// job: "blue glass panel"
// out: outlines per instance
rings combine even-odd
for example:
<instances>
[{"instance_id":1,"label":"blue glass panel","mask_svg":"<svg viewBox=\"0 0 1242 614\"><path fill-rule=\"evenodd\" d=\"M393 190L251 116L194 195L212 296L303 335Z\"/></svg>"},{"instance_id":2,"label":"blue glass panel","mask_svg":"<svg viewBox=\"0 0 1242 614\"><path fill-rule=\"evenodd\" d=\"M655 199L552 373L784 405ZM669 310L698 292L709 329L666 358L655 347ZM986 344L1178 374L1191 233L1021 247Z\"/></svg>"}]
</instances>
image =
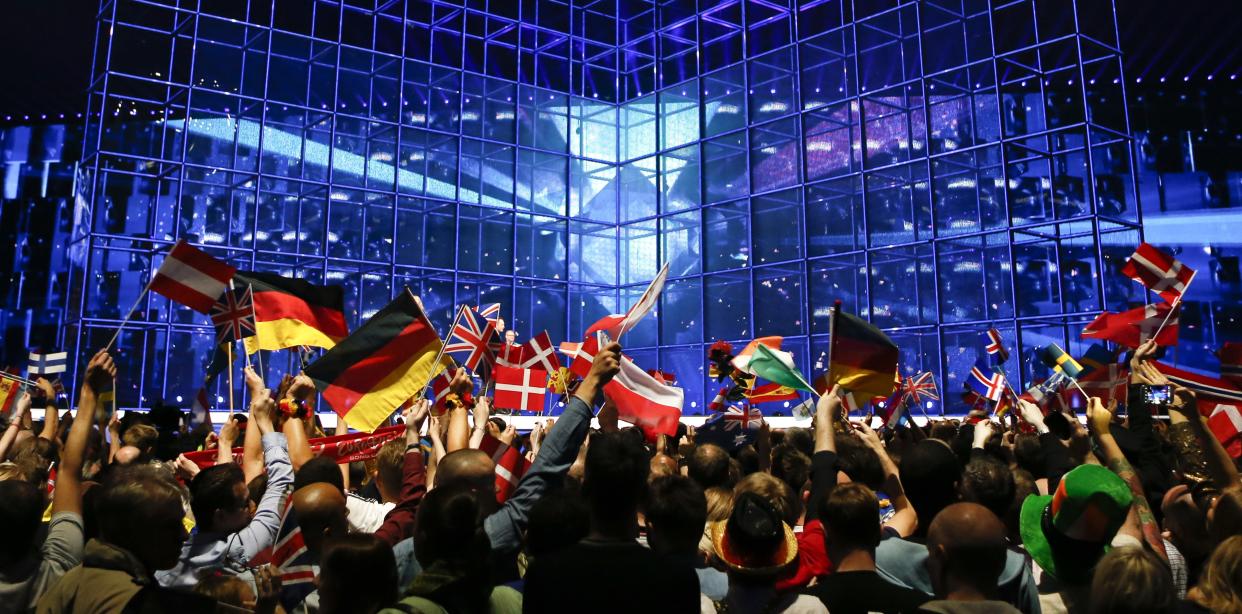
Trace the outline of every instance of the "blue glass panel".
<instances>
[{"instance_id":1,"label":"blue glass panel","mask_svg":"<svg viewBox=\"0 0 1242 614\"><path fill-rule=\"evenodd\" d=\"M567 264L568 242L565 222L557 218L519 214L517 218L517 259L515 263L515 274L551 280L567 280Z\"/></svg>"},{"instance_id":2,"label":"blue glass panel","mask_svg":"<svg viewBox=\"0 0 1242 614\"><path fill-rule=\"evenodd\" d=\"M704 278L704 317L706 325L705 342L723 339L747 339L751 336L750 309L753 304L750 291L750 277L748 272L711 275Z\"/></svg>"},{"instance_id":3,"label":"blue glass panel","mask_svg":"<svg viewBox=\"0 0 1242 614\"><path fill-rule=\"evenodd\" d=\"M706 354L698 345L693 347L664 348L659 351L660 370L674 375L677 379L677 386L682 389L684 396L683 415L702 415L706 410L703 387L706 368Z\"/></svg>"},{"instance_id":4,"label":"blue glass panel","mask_svg":"<svg viewBox=\"0 0 1242 614\"><path fill-rule=\"evenodd\" d=\"M807 304L804 288L806 278L802 263L759 268L755 269L754 286L754 305L755 328L757 335L774 335L791 336L806 333L805 309Z\"/></svg>"},{"instance_id":5,"label":"blue glass panel","mask_svg":"<svg viewBox=\"0 0 1242 614\"><path fill-rule=\"evenodd\" d=\"M662 294L658 316L661 332L661 343L665 345L673 344L702 343L703 329L702 284L698 277L668 280Z\"/></svg>"},{"instance_id":6,"label":"blue glass panel","mask_svg":"<svg viewBox=\"0 0 1242 614\"><path fill-rule=\"evenodd\" d=\"M746 134L742 131L703 142L702 154L703 164L704 203L708 204L745 196L749 190L749 170L747 159Z\"/></svg>"},{"instance_id":7,"label":"blue glass panel","mask_svg":"<svg viewBox=\"0 0 1242 614\"><path fill-rule=\"evenodd\" d=\"M704 124L703 133L706 138L725 133L745 126L747 121L744 67L741 64L705 75L702 80L703 120Z\"/></svg>"},{"instance_id":8,"label":"blue glass panel","mask_svg":"<svg viewBox=\"0 0 1242 614\"><path fill-rule=\"evenodd\" d=\"M865 259L861 253L816 260L812 261L809 278L810 286L810 316L812 332L826 334L830 328L830 309L836 301L841 300L843 309L851 313L864 314L868 311L868 294Z\"/></svg>"},{"instance_id":9,"label":"blue glass panel","mask_svg":"<svg viewBox=\"0 0 1242 614\"><path fill-rule=\"evenodd\" d=\"M702 198L698 144L668 152L660 156L660 186L662 212L668 213L697 208L701 204Z\"/></svg>"},{"instance_id":10,"label":"blue glass panel","mask_svg":"<svg viewBox=\"0 0 1242 614\"><path fill-rule=\"evenodd\" d=\"M768 263L780 262L802 258L802 191L796 188L753 198L751 202L753 217L754 258L757 265Z\"/></svg>"},{"instance_id":11,"label":"blue glass panel","mask_svg":"<svg viewBox=\"0 0 1242 614\"><path fill-rule=\"evenodd\" d=\"M796 117L768 123L750 130L751 164L751 185L755 193L798 184L801 168L801 152L802 146L798 134L798 122Z\"/></svg>"},{"instance_id":12,"label":"blue glass panel","mask_svg":"<svg viewBox=\"0 0 1242 614\"><path fill-rule=\"evenodd\" d=\"M750 247L747 240L749 233L749 215L746 200L706 208L703 213L703 248L705 255L705 266L707 271L718 271L748 266L750 259Z\"/></svg>"},{"instance_id":13,"label":"blue glass panel","mask_svg":"<svg viewBox=\"0 0 1242 614\"><path fill-rule=\"evenodd\" d=\"M570 252L581 256L569 261L569 280L574 281L613 285L617 284L617 232L615 227L574 221L570 221Z\"/></svg>"},{"instance_id":14,"label":"blue glass panel","mask_svg":"<svg viewBox=\"0 0 1242 614\"><path fill-rule=\"evenodd\" d=\"M664 217L660 221L660 235L662 259L670 264L671 276L679 276L697 274L701 272L702 250L701 245L700 214L696 211Z\"/></svg>"}]
</instances>

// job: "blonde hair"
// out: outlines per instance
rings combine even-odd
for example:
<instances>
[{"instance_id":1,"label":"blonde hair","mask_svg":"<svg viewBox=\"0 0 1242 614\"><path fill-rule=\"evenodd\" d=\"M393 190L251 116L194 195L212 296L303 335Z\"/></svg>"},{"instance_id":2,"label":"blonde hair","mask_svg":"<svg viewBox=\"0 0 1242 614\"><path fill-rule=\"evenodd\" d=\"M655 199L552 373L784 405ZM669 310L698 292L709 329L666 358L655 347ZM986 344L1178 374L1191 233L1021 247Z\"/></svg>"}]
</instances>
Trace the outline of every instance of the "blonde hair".
<instances>
[{"instance_id":1,"label":"blonde hair","mask_svg":"<svg viewBox=\"0 0 1242 614\"><path fill-rule=\"evenodd\" d=\"M1103 614L1156 613L1173 611L1176 601L1176 592L1170 570L1152 554L1137 546L1114 548L1102 558L1094 570L1090 598L1090 614Z\"/></svg>"},{"instance_id":2,"label":"blonde hair","mask_svg":"<svg viewBox=\"0 0 1242 614\"><path fill-rule=\"evenodd\" d=\"M1204 567L1191 599L1211 611L1226 614L1242 614L1242 558L1242 536L1233 536L1220 543L1210 557Z\"/></svg>"},{"instance_id":3,"label":"blonde hair","mask_svg":"<svg viewBox=\"0 0 1242 614\"><path fill-rule=\"evenodd\" d=\"M751 492L770 502L774 506L785 522L791 526L796 526L798 520L802 513L801 501L798 496L789 485L768 473L752 473L741 480L734 488L734 499L743 492Z\"/></svg>"}]
</instances>

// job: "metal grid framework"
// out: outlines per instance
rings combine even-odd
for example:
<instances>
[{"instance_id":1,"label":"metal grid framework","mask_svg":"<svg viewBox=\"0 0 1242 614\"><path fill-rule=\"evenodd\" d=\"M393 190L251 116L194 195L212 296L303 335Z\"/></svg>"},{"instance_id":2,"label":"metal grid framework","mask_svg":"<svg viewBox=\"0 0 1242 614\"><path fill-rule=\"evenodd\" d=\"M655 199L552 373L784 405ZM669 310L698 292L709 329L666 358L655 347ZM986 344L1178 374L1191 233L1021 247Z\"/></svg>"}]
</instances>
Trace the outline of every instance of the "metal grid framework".
<instances>
[{"instance_id":1,"label":"metal grid framework","mask_svg":"<svg viewBox=\"0 0 1242 614\"><path fill-rule=\"evenodd\" d=\"M1050 340L1079 351L1076 329L1098 312L1142 300L1141 289L1115 272L1141 236L1114 5L1108 0L821 0L576 0L367 2L107 0L101 6L88 118L84 163L91 171L93 218L71 247L74 281L64 342L80 357L106 341L171 242L184 238L239 266L345 285L348 318L355 327L406 284L422 299L443 331L455 304L503 303L506 320L523 336L547 328L554 339L572 338L598 317L627 307L666 260L673 271L657 314L626 335L627 352L643 365L676 373L687 394L687 413L699 413L716 389L705 373L705 348L712 342L776 333L812 375L823 368L831 303L868 316L902 346L902 372L935 372L950 411L986 327L997 326L1021 360ZM211 334L202 317L149 295L122 337L121 367L136 376L118 392L122 407L192 394L210 352ZM1026 361L1010 367L1011 378L1027 383L1043 369ZM277 352L263 358L269 371L281 371L291 358Z\"/></svg>"}]
</instances>

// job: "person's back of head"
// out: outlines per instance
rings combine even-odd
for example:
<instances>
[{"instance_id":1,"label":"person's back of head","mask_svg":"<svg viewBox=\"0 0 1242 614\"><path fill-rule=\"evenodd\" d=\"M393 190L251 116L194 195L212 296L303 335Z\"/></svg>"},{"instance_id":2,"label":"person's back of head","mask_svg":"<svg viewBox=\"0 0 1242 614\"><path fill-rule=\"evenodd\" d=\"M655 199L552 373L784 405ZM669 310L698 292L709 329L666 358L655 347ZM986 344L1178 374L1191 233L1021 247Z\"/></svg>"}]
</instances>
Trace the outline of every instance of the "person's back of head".
<instances>
[{"instance_id":1,"label":"person's back of head","mask_svg":"<svg viewBox=\"0 0 1242 614\"><path fill-rule=\"evenodd\" d=\"M139 423L131 426L125 430L122 439L124 444L137 448L141 452L140 462L144 462L152 457L154 451L159 439L159 432L154 426L143 423Z\"/></svg>"},{"instance_id":2,"label":"person's back of head","mask_svg":"<svg viewBox=\"0 0 1242 614\"><path fill-rule=\"evenodd\" d=\"M562 489L547 494L534 503L529 512L525 541L525 549L528 556L537 557L563 549L576 543L585 537L590 531L590 515L586 503L578 493L566 491Z\"/></svg>"},{"instance_id":3,"label":"person's back of head","mask_svg":"<svg viewBox=\"0 0 1242 614\"><path fill-rule=\"evenodd\" d=\"M1188 596L1198 604L1213 612L1242 613L1242 536L1233 536L1220 543L1211 554L1203 568L1198 583Z\"/></svg>"},{"instance_id":4,"label":"person's back of head","mask_svg":"<svg viewBox=\"0 0 1242 614\"><path fill-rule=\"evenodd\" d=\"M1012 506L1016 489L1013 475L1007 464L992 456L975 454L967 464L959 485L959 492L961 500L980 504L988 509L999 518L1003 518Z\"/></svg>"},{"instance_id":5,"label":"person's back of head","mask_svg":"<svg viewBox=\"0 0 1242 614\"><path fill-rule=\"evenodd\" d=\"M1011 470L1014 483L1014 493L1013 498L1002 519L1006 526L1010 538L1017 542L1021 542L1020 529L1020 521L1022 504L1029 495L1038 495L1038 488L1032 475L1028 472L1020 468Z\"/></svg>"},{"instance_id":6,"label":"person's back of head","mask_svg":"<svg viewBox=\"0 0 1242 614\"><path fill-rule=\"evenodd\" d=\"M458 481L437 487L428 492L419 505L414 542L416 558L425 569L437 563L455 571L473 577L476 581L486 574L488 558L490 554L490 542L483 527L483 522L486 512L481 502L490 493L480 493L466 482Z\"/></svg>"},{"instance_id":7,"label":"person's back of head","mask_svg":"<svg viewBox=\"0 0 1242 614\"><path fill-rule=\"evenodd\" d=\"M856 482L837 485L823 501L820 510L819 517L824 524L827 545L830 557L835 558L855 550L874 551L881 539L881 525L879 517L879 503L876 494L864 485Z\"/></svg>"},{"instance_id":8,"label":"person's back of head","mask_svg":"<svg viewBox=\"0 0 1242 614\"><path fill-rule=\"evenodd\" d=\"M1014 457L1018 467L1027 471L1037 479L1043 477L1045 461L1045 454L1039 440L1038 436L1028 433L1020 433L1014 437Z\"/></svg>"},{"instance_id":9,"label":"person's back of head","mask_svg":"<svg viewBox=\"0 0 1242 614\"><path fill-rule=\"evenodd\" d=\"M297 489L292 494L293 511L295 515L308 551L316 556L320 556L326 543L345 535L348 531L347 511L345 495L337 486L323 482L316 482Z\"/></svg>"},{"instance_id":10,"label":"person's back of head","mask_svg":"<svg viewBox=\"0 0 1242 614\"><path fill-rule=\"evenodd\" d=\"M406 445L404 438L398 438L385 443L379 451L376 457L376 486L384 502L399 502L404 474L404 464Z\"/></svg>"},{"instance_id":11,"label":"person's back of head","mask_svg":"<svg viewBox=\"0 0 1242 614\"><path fill-rule=\"evenodd\" d=\"M1138 545L1113 549L1103 556L1095 567L1090 588L1090 614L1157 614L1175 611L1177 596L1169 567Z\"/></svg>"},{"instance_id":12,"label":"person's back of head","mask_svg":"<svg viewBox=\"0 0 1242 614\"><path fill-rule=\"evenodd\" d=\"M814 442L812 433L810 429L797 427L785 429L783 443L787 444L809 457L813 455L814 451Z\"/></svg>"},{"instance_id":13,"label":"person's back of head","mask_svg":"<svg viewBox=\"0 0 1242 614\"><path fill-rule=\"evenodd\" d=\"M800 493L806 488L810 478L811 458L790 444L780 444L773 448L772 455L771 471L772 475L786 484L796 493Z\"/></svg>"},{"instance_id":14,"label":"person's back of head","mask_svg":"<svg viewBox=\"0 0 1242 614\"><path fill-rule=\"evenodd\" d=\"M249 507L249 492L245 485L243 469L234 463L227 463L214 465L200 471L190 483L191 507L197 525L200 531L232 533L245 526L247 520Z\"/></svg>"},{"instance_id":15,"label":"person's back of head","mask_svg":"<svg viewBox=\"0 0 1242 614\"><path fill-rule=\"evenodd\" d=\"M495 492L495 465L491 458L480 450L467 448L453 451L447 454L437 464L435 483L436 487L459 482L464 482L474 489Z\"/></svg>"},{"instance_id":16,"label":"person's back of head","mask_svg":"<svg viewBox=\"0 0 1242 614\"><path fill-rule=\"evenodd\" d=\"M1004 525L992 511L976 503L964 502L948 506L938 514L927 531L928 569L937 596L950 599L964 590L990 599L996 591L999 578L1005 567L1007 552L1006 531Z\"/></svg>"},{"instance_id":17,"label":"person's back of head","mask_svg":"<svg viewBox=\"0 0 1242 614\"><path fill-rule=\"evenodd\" d=\"M797 522L802 515L803 507L801 497L785 483L769 474L765 473L753 473L742 479L734 488L734 502L742 492L750 492L758 495L768 501L781 515L783 521L791 526L797 526Z\"/></svg>"},{"instance_id":18,"label":"person's back of head","mask_svg":"<svg viewBox=\"0 0 1242 614\"><path fill-rule=\"evenodd\" d=\"M874 490L882 487L886 477L880 459L874 450L868 447L857 437L850 435L838 435L837 440L838 469L849 477L851 482L859 482Z\"/></svg>"},{"instance_id":19,"label":"person's back of head","mask_svg":"<svg viewBox=\"0 0 1242 614\"><path fill-rule=\"evenodd\" d=\"M915 535L923 535L935 516L943 509L957 500L957 485L961 478L961 468L956 457L945 442L937 439L926 439L917 443L903 454L899 468L900 479L906 495L918 517L918 528Z\"/></svg>"},{"instance_id":20,"label":"person's back of head","mask_svg":"<svg viewBox=\"0 0 1242 614\"><path fill-rule=\"evenodd\" d=\"M694 450L687 462L687 474L705 490L717 487L732 488L733 484L730 468L730 457L724 449L713 444L700 444Z\"/></svg>"},{"instance_id":21,"label":"person's back of head","mask_svg":"<svg viewBox=\"0 0 1242 614\"><path fill-rule=\"evenodd\" d=\"M327 483L344 493L344 479L339 467L335 461L325 456L315 456L304 463L297 470L294 477L293 490L299 490L314 483Z\"/></svg>"},{"instance_id":22,"label":"person's back of head","mask_svg":"<svg viewBox=\"0 0 1242 614\"><path fill-rule=\"evenodd\" d=\"M644 447L632 438L621 433L600 433L592 436L586 455L584 477L583 492L591 509L593 521L603 521L614 525L617 530L622 527L631 528L636 521L635 515L645 493L649 464Z\"/></svg>"},{"instance_id":23,"label":"person's back of head","mask_svg":"<svg viewBox=\"0 0 1242 614\"><path fill-rule=\"evenodd\" d=\"M6 533L4 539L0 539L0 568L13 564L29 554L33 547L41 522L44 500L43 494L35 485L22 480L0 480L0 524Z\"/></svg>"},{"instance_id":24,"label":"person's back of head","mask_svg":"<svg viewBox=\"0 0 1242 614\"><path fill-rule=\"evenodd\" d=\"M392 548L372 534L353 533L341 537L328 543L320 559L320 572L317 583L319 595L320 611L324 614L333 614L341 612L371 614L396 602L398 595L398 576L395 558Z\"/></svg>"},{"instance_id":25,"label":"person's back of head","mask_svg":"<svg viewBox=\"0 0 1242 614\"><path fill-rule=\"evenodd\" d=\"M1209 508L1207 515L1209 532L1213 540L1219 543L1235 535L1242 535L1242 487L1235 485L1222 491Z\"/></svg>"},{"instance_id":26,"label":"person's back of head","mask_svg":"<svg viewBox=\"0 0 1242 614\"><path fill-rule=\"evenodd\" d=\"M645 516L648 526L648 543L657 554L693 555L697 550L707 519L707 501L702 489L692 480L682 475L671 475L654 479L649 486Z\"/></svg>"},{"instance_id":27,"label":"person's back of head","mask_svg":"<svg viewBox=\"0 0 1242 614\"><path fill-rule=\"evenodd\" d=\"M184 515L181 490L171 474L164 469L148 465L137 465L121 468L112 473L94 498L94 508L100 540L128 551L143 564L147 572L172 568L178 561L182 544L188 536L183 523Z\"/></svg>"}]
</instances>

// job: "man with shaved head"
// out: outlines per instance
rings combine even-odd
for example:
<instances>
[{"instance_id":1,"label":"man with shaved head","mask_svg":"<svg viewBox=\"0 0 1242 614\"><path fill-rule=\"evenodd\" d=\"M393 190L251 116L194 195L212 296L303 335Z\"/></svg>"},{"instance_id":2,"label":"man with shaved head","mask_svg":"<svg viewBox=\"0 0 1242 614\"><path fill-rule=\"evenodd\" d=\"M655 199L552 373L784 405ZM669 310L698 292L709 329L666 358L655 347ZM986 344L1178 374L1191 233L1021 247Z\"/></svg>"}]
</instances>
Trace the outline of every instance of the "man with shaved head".
<instances>
[{"instance_id":1,"label":"man with shaved head","mask_svg":"<svg viewBox=\"0 0 1242 614\"><path fill-rule=\"evenodd\" d=\"M494 573L497 579L517 579L516 556L522 545L522 540L531 507L549 491L560 487L568 470L575 460L589 430L596 397L620 369L621 347L616 343L610 343L598 351L588 374L580 383L554 426L546 435L533 462L512 494L498 510L494 496L482 497L482 503L492 512L484 519L484 527L492 549ZM465 482L471 484L478 493L495 493L495 466L488 455L476 449L461 449L448 454L440 460L435 477L436 486Z\"/></svg>"},{"instance_id":2,"label":"man with shaved head","mask_svg":"<svg viewBox=\"0 0 1242 614\"><path fill-rule=\"evenodd\" d=\"M923 605L920 610L944 614L981 613L1016 614L1020 611L1008 603L996 599L999 578L1006 565L1006 528L999 518L987 508L975 503L957 503L944 508L934 519L927 532L928 568L937 599Z\"/></svg>"},{"instance_id":3,"label":"man with shaved head","mask_svg":"<svg viewBox=\"0 0 1242 614\"><path fill-rule=\"evenodd\" d=\"M318 559L325 543L348 534L348 526L345 496L333 485L323 482L318 482L303 487L292 494L293 507L308 551Z\"/></svg>"}]
</instances>

